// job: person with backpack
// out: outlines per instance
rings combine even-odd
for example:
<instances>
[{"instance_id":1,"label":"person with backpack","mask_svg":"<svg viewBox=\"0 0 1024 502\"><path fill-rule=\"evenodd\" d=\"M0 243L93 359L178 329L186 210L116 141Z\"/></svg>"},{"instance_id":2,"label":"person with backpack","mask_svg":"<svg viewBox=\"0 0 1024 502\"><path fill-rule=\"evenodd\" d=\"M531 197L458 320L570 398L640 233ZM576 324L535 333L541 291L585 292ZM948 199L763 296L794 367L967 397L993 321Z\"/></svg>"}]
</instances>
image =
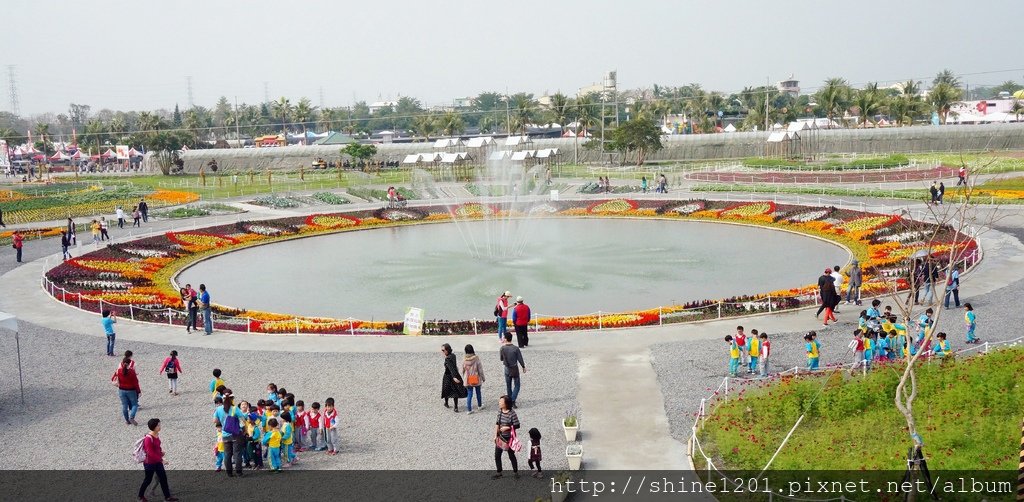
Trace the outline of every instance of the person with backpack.
<instances>
[{"instance_id":1,"label":"person with backpack","mask_svg":"<svg viewBox=\"0 0 1024 502\"><path fill-rule=\"evenodd\" d=\"M138 425L135 419L135 416L138 410L138 402L141 391L137 375L135 371L131 366L131 357L125 357L119 367L115 372L111 379L118 387L122 410L123 417L127 425Z\"/></svg>"},{"instance_id":2,"label":"person with backpack","mask_svg":"<svg viewBox=\"0 0 1024 502\"><path fill-rule=\"evenodd\" d=\"M494 310L494 315L496 318L498 326L498 335L499 341L503 340L504 336L507 331L507 320L509 308L509 299L511 295L509 291L506 291L498 297Z\"/></svg>"},{"instance_id":3,"label":"person with backpack","mask_svg":"<svg viewBox=\"0 0 1024 502\"><path fill-rule=\"evenodd\" d=\"M222 435L224 444L227 475L232 478L236 470L239 477L243 477L242 453L246 445L245 437L242 432L243 414L234 404L234 398L230 389L223 389L223 405L214 411L214 423L222 423Z\"/></svg>"},{"instance_id":4,"label":"person with backpack","mask_svg":"<svg viewBox=\"0 0 1024 502\"><path fill-rule=\"evenodd\" d=\"M177 388L177 383L178 377L181 372L181 366L177 356L178 355L177 351L172 350L169 357L166 358L160 368L159 372L167 375L169 386L169 394L178 395Z\"/></svg>"},{"instance_id":5,"label":"person with backpack","mask_svg":"<svg viewBox=\"0 0 1024 502\"><path fill-rule=\"evenodd\" d=\"M145 490L156 476L166 502L175 502L179 500L171 495L165 469L168 462L164 457L159 433L161 429L160 418L151 418L147 424L150 432L138 440L135 444L133 456L137 462L143 464L145 476L138 492L138 498L140 502L147 502L145 495Z\"/></svg>"}]
</instances>

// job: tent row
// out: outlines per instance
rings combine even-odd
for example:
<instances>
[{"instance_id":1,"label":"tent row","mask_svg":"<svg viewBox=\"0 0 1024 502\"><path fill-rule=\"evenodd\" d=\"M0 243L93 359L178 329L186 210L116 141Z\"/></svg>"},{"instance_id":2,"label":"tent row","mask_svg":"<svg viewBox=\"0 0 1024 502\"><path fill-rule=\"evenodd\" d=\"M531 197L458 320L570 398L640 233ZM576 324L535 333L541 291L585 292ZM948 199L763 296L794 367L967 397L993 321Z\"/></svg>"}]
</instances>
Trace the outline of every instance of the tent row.
<instances>
[{"instance_id":1,"label":"tent row","mask_svg":"<svg viewBox=\"0 0 1024 502\"><path fill-rule=\"evenodd\" d=\"M462 147L473 148L483 148L497 144L497 142L492 136L483 136L481 137L473 137L464 142L459 138L444 138L436 140L432 146L436 149L441 149ZM509 146L513 147L531 143L530 137L524 136L508 136L504 142L504 146Z\"/></svg>"},{"instance_id":2,"label":"tent row","mask_svg":"<svg viewBox=\"0 0 1024 502\"><path fill-rule=\"evenodd\" d=\"M489 156L487 160L499 161L503 160L522 161L533 159L547 159L559 155L559 148L549 148L549 149L514 151L505 150L492 152Z\"/></svg>"},{"instance_id":3,"label":"tent row","mask_svg":"<svg viewBox=\"0 0 1024 502\"><path fill-rule=\"evenodd\" d=\"M456 153L423 153L406 155L402 163L405 164L432 163L452 164L473 159L467 152L458 152Z\"/></svg>"}]
</instances>

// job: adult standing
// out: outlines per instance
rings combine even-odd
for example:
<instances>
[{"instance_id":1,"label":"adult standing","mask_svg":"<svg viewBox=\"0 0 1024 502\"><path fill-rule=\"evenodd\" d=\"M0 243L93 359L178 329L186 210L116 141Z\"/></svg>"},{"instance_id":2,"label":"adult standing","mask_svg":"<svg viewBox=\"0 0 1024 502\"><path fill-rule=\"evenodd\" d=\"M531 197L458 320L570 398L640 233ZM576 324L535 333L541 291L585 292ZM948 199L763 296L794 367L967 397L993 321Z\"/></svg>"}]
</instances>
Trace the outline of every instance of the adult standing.
<instances>
[{"instance_id":1,"label":"adult standing","mask_svg":"<svg viewBox=\"0 0 1024 502\"><path fill-rule=\"evenodd\" d=\"M137 425L135 418L138 408L138 399L141 394L141 390L136 372L131 366L131 358L125 357L119 367L115 372L111 379L118 387L120 400L122 405L122 415L127 425Z\"/></svg>"},{"instance_id":2,"label":"adult standing","mask_svg":"<svg viewBox=\"0 0 1024 502\"><path fill-rule=\"evenodd\" d=\"M448 399L454 399L454 412L459 413L458 403L460 398L464 397L468 397L467 391L463 384L462 376L458 369L456 357L450 345L446 342L441 349L444 359L444 372L442 380L441 396L444 401L444 407L449 408Z\"/></svg>"},{"instance_id":3,"label":"adult standing","mask_svg":"<svg viewBox=\"0 0 1024 502\"><path fill-rule=\"evenodd\" d=\"M192 288L190 284L186 284L182 299L187 308L188 316L186 320L186 330L188 334L193 330L198 331L196 324L198 315L198 300L196 291Z\"/></svg>"},{"instance_id":4,"label":"adult standing","mask_svg":"<svg viewBox=\"0 0 1024 502\"><path fill-rule=\"evenodd\" d=\"M933 300L938 298L934 293L935 282L938 277L938 267L930 258L926 258L923 267L924 293L924 300L925 304L931 304Z\"/></svg>"},{"instance_id":5,"label":"adult standing","mask_svg":"<svg viewBox=\"0 0 1024 502\"><path fill-rule=\"evenodd\" d=\"M516 335L518 348L522 348L528 346L528 330L531 314L529 306L525 304L522 297L518 295L515 305L512 310L512 319Z\"/></svg>"},{"instance_id":6,"label":"adult standing","mask_svg":"<svg viewBox=\"0 0 1024 502\"><path fill-rule=\"evenodd\" d=\"M114 356L114 348L116 335L115 334L114 325L116 322L116 317L108 308L102 311L101 322L104 330L107 342L106 349L106 356ZM125 358L130 361L130 356Z\"/></svg>"},{"instance_id":7,"label":"adult standing","mask_svg":"<svg viewBox=\"0 0 1024 502\"><path fill-rule=\"evenodd\" d=\"M22 260L23 237L20 231L14 231L12 235L12 246L16 252L16 262L21 264Z\"/></svg>"},{"instance_id":8,"label":"adult standing","mask_svg":"<svg viewBox=\"0 0 1024 502\"><path fill-rule=\"evenodd\" d=\"M475 348L470 344L465 345L465 353L462 367L462 371L464 378L464 383L467 390L467 398L466 406L468 414L474 414L472 403L474 392L478 403L478 408L483 409L482 400L482 385L485 379L481 360L475 353Z\"/></svg>"},{"instance_id":9,"label":"adult standing","mask_svg":"<svg viewBox=\"0 0 1024 502\"><path fill-rule=\"evenodd\" d=\"M509 308L508 301L510 295L510 291L506 291L497 298L495 309L495 313L498 326L498 338L500 343L504 338L504 336L507 331L507 320Z\"/></svg>"},{"instance_id":10,"label":"adult standing","mask_svg":"<svg viewBox=\"0 0 1024 502\"><path fill-rule=\"evenodd\" d=\"M143 439L143 448L146 458L143 463L145 474L144 480L138 492L139 501L146 502L145 491L155 475L161 488L165 501L170 502L175 502L179 499L172 496L170 492L165 469L167 461L164 457L159 433L161 429L160 419L152 418L147 423L150 432Z\"/></svg>"},{"instance_id":11,"label":"adult standing","mask_svg":"<svg viewBox=\"0 0 1024 502\"><path fill-rule=\"evenodd\" d=\"M499 351L500 360L503 364L507 395L511 400L510 407L517 408L516 402L521 386L519 368L521 365L523 374L527 371L520 349L511 343L512 337L511 333L506 333L502 346Z\"/></svg>"},{"instance_id":12,"label":"adult standing","mask_svg":"<svg viewBox=\"0 0 1024 502\"><path fill-rule=\"evenodd\" d=\"M66 231L62 229L61 232L61 238L62 256L64 261L72 257L69 251L70 241Z\"/></svg>"},{"instance_id":13,"label":"adult standing","mask_svg":"<svg viewBox=\"0 0 1024 502\"><path fill-rule=\"evenodd\" d=\"M861 305L860 294L860 290L862 283L862 271L858 260L853 259L849 270L849 281L846 298L846 302L847 304L851 303L851 299L857 305Z\"/></svg>"},{"instance_id":14,"label":"adult standing","mask_svg":"<svg viewBox=\"0 0 1024 502\"><path fill-rule=\"evenodd\" d=\"M242 433L242 428L245 418L241 411L234 404L234 397L230 389L223 389L223 405L214 411L214 424L221 424L221 431L224 448L224 459L228 476L233 477L236 470L239 477L243 477L242 466L242 453L246 445L245 439Z\"/></svg>"},{"instance_id":15,"label":"adult standing","mask_svg":"<svg viewBox=\"0 0 1024 502\"><path fill-rule=\"evenodd\" d=\"M824 310L825 316L822 326L827 326L829 320L838 321L834 315L833 308L838 301L834 286L835 280L831 274L831 270L826 267L825 271L818 281L819 293L821 298L822 304L819 308L817 316Z\"/></svg>"},{"instance_id":16,"label":"adult standing","mask_svg":"<svg viewBox=\"0 0 1024 502\"><path fill-rule=\"evenodd\" d=\"M77 245L77 238L76 234L75 223L70 216L67 220L67 231L72 246L73 245Z\"/></svg>"},{"instance_id":17,"label":"adult standing","mask_svg":"<svg viewBox=\"0 0 1024 502\"><path fill-rule=\"evenodd\" d=\"M134 206L132 210L133 223L133 227L137 227L141 228L141 213L138 206Z\"/></svg>"},{"instance_id":18,"label":"adult standing","mask_svg":"<svg viewBox=\"0 0 1024 502\"><path fill-rule=\"evenodd\" d=\"M934 182L929 189L931 199L930 202L933 205L937 203L938 199L938 191L937 184L938 183Z\"/></svg>"},{"instance_id":19,"label":"adult standing","mask_svg":"<svg viewBox=\"0 0 1024 502\"><path fill-rule=\"evenodd\" d=\"M956 308L960 308L959 291L960 264L954 264L947 280L944 299L944 308L948 310L950 307L950 295L952 295L954 299Z\"/></svg>"},{"instance_id":20,"label":"adult standing","mask_svg":"<svg viewBox=\"0 0 1024 502\"><path fill-rule=\"evenodd\" d=\"M494 440L495 446L494 455L495 459L496 473L492 478L497 479L502 477L502 461L501 457L503 452L507 452L514 474L515 479L519 477L517 459L514 451L510 446L510 442L515 430L520 429L520 423L517 415L515 411L510 408L514 407L514 400L508 396L501 396L499 399L499 412L497 416Z\"/></svg>"},{"instance_id":21,"label":"adult standing","mask_svg":"<svg viewBox=\"0 0 1024 502\"><path fill-rule=\"evenodd\" d=\"M104 216L99 219L100 233L101 240L111 240L108 232L108 223Z\"/></svg>"},{"instance_id":22,"label":"adult standing","mask_svg":"<svg viewBox=\"0 0 1024 502\"><path fill-rule=\"evenodd\" d=\"M115 210L116 216L118 221L118 225L119 229L123 229L125 220L125 215L124 210L122 206L118 205Z\"/></svg>"},{"instance_id":23,"label":"adult standing","mask_svg":"<svg viewBox=\"0 0 1024 502\"><path fill-rule=\"evenodd\" d=\"M144 198L140 198L140 201L138 207L144 222L148 222L148 204Z\"/></svg>"},{"instance_id":24,"label":"adult standing","mask_svg":"<svg viewBox=\"0 0 1024 502\"><path fill-rule=\"evenodd\" d=\"M944 182L940 181L938 191L938 204L943 204L943 200L945 189Z\"/></svg>"},{"instance_id":25,"label":"adult standing","mask_svg":"<svg viewBox=\"0 0 1024 502\"><path fill-rule=\"evenodd\" d=\"M212 313L210 303L210 296L206 288L205 284L200 284L199 288L198 307L203 310L204 328L205 335L210 335L213 330Z\"/></svg>"}]
</instances>

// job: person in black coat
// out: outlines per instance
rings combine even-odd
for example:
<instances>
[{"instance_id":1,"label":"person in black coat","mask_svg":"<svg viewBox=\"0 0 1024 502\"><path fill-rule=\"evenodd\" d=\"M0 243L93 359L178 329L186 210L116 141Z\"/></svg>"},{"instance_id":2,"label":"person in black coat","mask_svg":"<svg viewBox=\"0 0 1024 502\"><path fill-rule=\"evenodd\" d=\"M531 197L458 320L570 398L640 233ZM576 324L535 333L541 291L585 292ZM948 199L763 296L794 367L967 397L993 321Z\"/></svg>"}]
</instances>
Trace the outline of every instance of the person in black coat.
<instances>
[{"instance_id":1,"label":"person in black coat","mask_svg":"<svg viewBox=\"0 0 1024 502\"><path fill-rule=\"evenodd\" d=\"M441 396L444 401L444 407L449 408L448 399L454 399L454 412L459 413L458 403L460 398L465 398L467 395L467 391L463 383L462 378L457 365L456 357L448 343L442 345L442 353L445 359L444 364L445 369L442 381Z\"/></svg>"},{"instance_id":2,"label":"person in black coat","mask_svg":"<svg viewBox=\"0 0 1024 502\"><path fill-rule=\"evenodd\" d=\"M824 310L826 314L824 321L825 326L830 319L834 321L837 320L833 314L834 307L839 303L839 298L834 286L835 278L830 274L830 270L826 269L824 274L819 277L818 283L819 291L821 298L821 304L817 313L816 318Z\"/></svg>"}]
</instances>

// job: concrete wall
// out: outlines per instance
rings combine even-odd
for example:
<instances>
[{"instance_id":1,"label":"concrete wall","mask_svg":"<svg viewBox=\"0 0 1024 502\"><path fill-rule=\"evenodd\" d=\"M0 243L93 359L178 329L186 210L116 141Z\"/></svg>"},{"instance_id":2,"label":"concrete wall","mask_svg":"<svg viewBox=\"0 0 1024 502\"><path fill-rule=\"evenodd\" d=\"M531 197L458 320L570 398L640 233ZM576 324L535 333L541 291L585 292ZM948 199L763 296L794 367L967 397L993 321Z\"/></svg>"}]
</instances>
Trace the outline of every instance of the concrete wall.
<instances>
[{"instance_id":1,"label":"concrete wall","mask_svg":"<svg viewBox=\"0 0 1024 502\"><path fill-rule=\"evenodd\" d=\"M814 153L849 153L870 154L981 151L989 150L1024 149L1024 124L922 126L879 129L852 129L805 131L801 133L802 139L785 148L795 156ZM301 165L309 167L316 157L337 161L342 159L341 146L290 146L277 148L192 150L182 154L187 172L195 173L212 158L224 170L296 169ZM668 136L663 139L664 149L648 157L650 161L722 159L763 156L767 154L767 132L739 132L717 134ZM377 160L401 161L408 154L434 152L431 142L378 145ZM532 144L522 149L560 148L560 163L573 162L574 142L572 138L534 140ZM583 148L581 139L579 149L579 161L589 163L608 161L608 154L602 159L599 151ZM506 149L499 138L498 145L483 149L462 149L481 162L492 151Z\"/></svg>"}]
</instances>

